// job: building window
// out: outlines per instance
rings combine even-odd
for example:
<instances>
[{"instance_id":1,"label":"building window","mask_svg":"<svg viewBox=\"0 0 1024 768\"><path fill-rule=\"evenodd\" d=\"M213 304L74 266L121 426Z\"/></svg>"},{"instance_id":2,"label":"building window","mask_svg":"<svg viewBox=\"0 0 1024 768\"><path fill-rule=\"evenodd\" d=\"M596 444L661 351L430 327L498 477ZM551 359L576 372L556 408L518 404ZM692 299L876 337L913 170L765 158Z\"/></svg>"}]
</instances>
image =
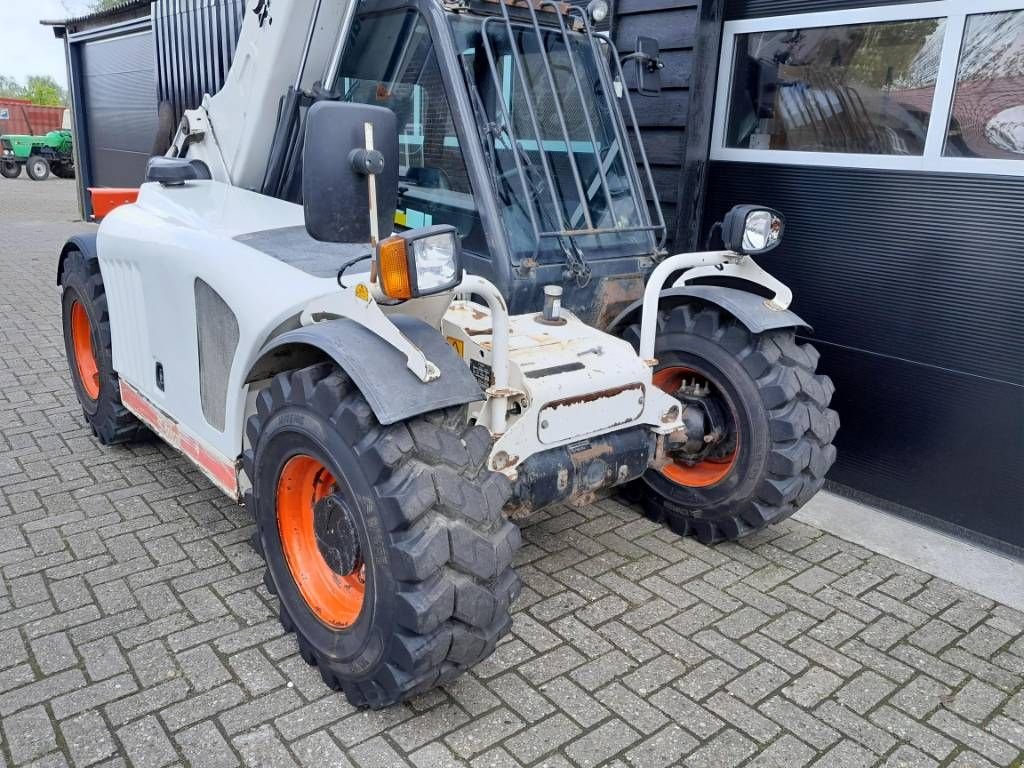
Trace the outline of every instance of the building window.
<instances>
[{"instance_id":1,"label":"building window","mask_svg":"<svg viewBox=\"0 0 1024 768\"><path fill-rule=\"evenodd\" d=\"M937 0L731 21L724 24L711 147L712 160L930 171L1024 175L1024 0Z\"/></svg>"},{"instance_id":2,"label":"building window","mask_svg":"<svg viewBox=\"0 0 1024 768\"><path fill-rule=\"evenodd\" d=\"M975 15L967 18L944 155L952 157L972 157L1010 159L1024 159L1024 11Z\"/></svg>"},{"instance_id":3,"label":"building window","mask_svg":"<svg viewBox=\"0 0 1024 768\"><path fill-rule=\"evenodd\" d=\"M736 41L727 147L902 155L921 155L924 151L944 31L944 19L921 20L772 31L740 35Z\"/></svg>"}]
</instances>

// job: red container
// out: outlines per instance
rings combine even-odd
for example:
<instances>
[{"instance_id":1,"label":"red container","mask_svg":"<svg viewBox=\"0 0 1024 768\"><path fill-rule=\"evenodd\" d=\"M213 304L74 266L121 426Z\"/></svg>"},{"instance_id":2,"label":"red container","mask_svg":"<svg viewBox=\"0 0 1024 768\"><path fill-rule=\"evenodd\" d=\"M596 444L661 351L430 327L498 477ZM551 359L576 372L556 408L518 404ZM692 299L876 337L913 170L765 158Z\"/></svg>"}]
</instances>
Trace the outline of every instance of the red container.
<instances>
[{"instance_id":1,"label":"red container","mask_svg":"<svg viewBox=\"0 0 1024 768\"><path fill-rule=\"evenodd\" d=\"M65 106L45 106L35 105L26 100L6 98L0 98L0 135L8 134L25 135L43 135L48 132L62 127Z\"/></svg>"}]
</instances>

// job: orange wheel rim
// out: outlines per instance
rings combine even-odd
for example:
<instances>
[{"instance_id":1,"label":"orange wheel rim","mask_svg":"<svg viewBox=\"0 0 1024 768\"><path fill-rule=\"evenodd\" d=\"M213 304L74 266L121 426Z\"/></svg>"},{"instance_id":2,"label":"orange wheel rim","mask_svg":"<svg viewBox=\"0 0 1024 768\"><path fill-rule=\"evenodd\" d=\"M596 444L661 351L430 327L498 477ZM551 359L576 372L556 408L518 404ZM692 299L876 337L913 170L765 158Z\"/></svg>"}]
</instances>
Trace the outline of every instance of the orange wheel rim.
<instances>
[{"instance_id":1,"label":"orange wheel rim","mask_svg":"<svg viewBox=\"0 0 1024 768\"><path fill-rule=\"evenodd\" d=\"M307 605L322 622L334 628L343 629L354 624L362 609L366 587L366 570L364 564L359 564L352 575L342 575L334 571L324 558L318 545L314 525L314 505L337 489L335 479L322 463L309 455L298 455L288 460L278 480L276 502L279 533L285 558L294 581Z\"/></svg>"},{"instance_id":2,"label":"orange wheel rim","mask_svg":"<svg viewBox=\"0 0 1024 768\"><path fill-rule=\"evenodd\" d=\"M706 459L693 463L688 463L678 460L664 466L660 471L667 478L680 485L689 487L702 488L717 484L727 477L736 464L739 448L737 440L737 446L726 456ZM653 384L673 396L679 390L684 380L695 377L707 380L704 376L693 369L681 366L673 366L656 371L653 376Z\"/></svg>"},{"instance_id":3,"label":"orange wheel rim","mask_svg":"<svg viewBox=\"0 0 1024 768\"><path fill-rule=\"evenodd\" d=\"M91 324L86 309L79 301L75 300L72 304L71 313L71 331L74 360L79 379L88 397L93 401L99 397L100 387L99 367L96 358L93 345Z\"/></svg>"}]
</instances>

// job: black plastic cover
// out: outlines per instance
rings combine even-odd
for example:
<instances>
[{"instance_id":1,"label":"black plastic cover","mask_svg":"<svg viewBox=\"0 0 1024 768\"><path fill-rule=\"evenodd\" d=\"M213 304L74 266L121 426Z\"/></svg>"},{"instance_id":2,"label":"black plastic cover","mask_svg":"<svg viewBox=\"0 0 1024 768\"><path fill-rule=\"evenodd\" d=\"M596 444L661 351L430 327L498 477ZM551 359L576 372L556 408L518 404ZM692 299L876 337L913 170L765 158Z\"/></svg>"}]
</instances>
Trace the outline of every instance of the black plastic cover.
<instances>
[{"instance_id":1,"label":"black plastic cover","mask_svg":"<svg viewBox=\"0 0 1024 768\"><path fill-rule=\"evenodd\" d=\"M440 369L440 377L424 384L407 368L405 355L380 338L372 331L348 318L325 320L287 332L275 338L265 346L247 378L247 383L270 377L278 372L313 364L316 356L307 353L319 351L329 356L351 377L381 423L387 425L424 413L447 407L483 400L485 395L466 364L436 329L419 319L402 315L390 315L391 322Z\"/></svg>"},{"instance_id":2,"label":"black plastic cover","mask_svg":"<svg viewBox=\"0 0 1024 768\"><path fill-rule=\"evenodd\" d=\"M366 149L365 123L373 126L373 148L383 155L383 169L375 174L378 228L380 238L390 235L393 229L398 190L398 147L397 118L391 110L381 107L345 102L321 101L311 106L307 114L304 146L302 187L306 229L314 239L331 242L365 243L371 240L369 212L369 176L354 169L350 157L353 150Z\"/></svg>"},{"instance_id":3,"label":"black plastic cover","mask_svg":"<svg viewBox=\"0 0 1024 768\"><path fill-rule=\"evenodd\" d=\"M197 170L187 158L172 158L160 156L153 156L147 162L145 182L157 182L167 186L178 186L200 178Z\"/></svg>"}]
</instances>

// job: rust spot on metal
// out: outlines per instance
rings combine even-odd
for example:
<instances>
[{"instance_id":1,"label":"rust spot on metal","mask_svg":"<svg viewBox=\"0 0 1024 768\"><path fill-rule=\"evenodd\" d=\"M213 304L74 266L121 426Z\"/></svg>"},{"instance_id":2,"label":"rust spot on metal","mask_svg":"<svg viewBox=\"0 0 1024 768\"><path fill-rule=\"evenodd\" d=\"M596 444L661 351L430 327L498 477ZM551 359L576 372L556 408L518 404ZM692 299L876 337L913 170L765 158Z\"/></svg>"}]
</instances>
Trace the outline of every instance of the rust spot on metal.
<instances>
[{"instance_id":1,"label":"rust spot on metal","mask_svg":"<svg viewBox=\"0 0 1024 768\"><path fill-rule=\"evenodd\" d=\"M642 274L635 274L610 277L600 280L594 296L594 324L599 328L607 328L615 318L631 304L642 297L644 288L644 279Z\"/></svg>"},{"instance_id":2,"label":"rust spot on metal","mask_svg":"<svg viewBox=\"0 0 1024 768\"><path fill-rule=\"evenodd\" d=\"M635 390L643 394L644 386L640 383L633 383L590 393L583 395L550 402L543 406L542 410L586 403L614 396L626 391Z\"/></svg>"}]
</instances>

